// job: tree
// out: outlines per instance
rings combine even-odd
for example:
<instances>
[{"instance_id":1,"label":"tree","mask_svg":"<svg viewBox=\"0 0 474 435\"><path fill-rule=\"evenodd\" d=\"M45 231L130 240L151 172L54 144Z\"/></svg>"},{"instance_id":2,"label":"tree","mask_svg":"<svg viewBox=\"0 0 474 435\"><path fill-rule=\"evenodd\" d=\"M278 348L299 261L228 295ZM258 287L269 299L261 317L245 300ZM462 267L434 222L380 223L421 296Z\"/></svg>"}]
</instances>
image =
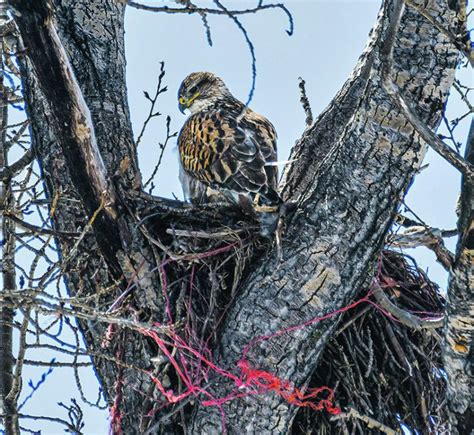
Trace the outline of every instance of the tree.
<instances>
[{"instance_id":1,"label":"tree","mask_svg":"<svg viewBox=\"0 0 474 435\"><path fill-rule=\"evenodd\" d=\"M286 203L282 247L259 238L255 222L230 205L197 207L144 194L131 128L125 87L123 29L124 2L109 0L83 2L11 0L23 52L21 71L35 156L40 165L61 262L71 298L46 300L42 284L23 292L5 284L3 299L11 323L11 306L21 306L26 319L30 309L77 317L112 412L114 433L171 433L185 431L197 433L243 432L283 433L316 427L315 431L367 430L361 421L387 434L401 422L425 431L435 430L431 415L446 417L440 406L444 389L439 356L428 353L430 348L441 349L440 337L425 330L440 326L440 317L422 320L407 310L434 312L442 308L442 297L417 268L410 269L406 258L383 249L401 201L419 169L427 146L431 146L463 173L459 242L454 262L430 229L423 232L452 272L445 324L444 366L448 379L448 414L452 432L466 433L472 422L469 357L472 343L472 285L472 133L464 159L433 133L439 123L463 51L473 62L466 30L465 2L385 0L367 46L354 72L326 110L308 126L293 151L280 188ZM18 434L18 416L7 379L2 384L4 422L9 432ZM345 413L330 421L328 413L339 414L331 388L341 382L339 405ZM347 361L347 352L354 345L369 356ZM186 10L204 16L213 11L195 8L190 2L180 2ZM217 12L237 17L215 0ZM399 321L379 316L372 304ZM306 408L324 409L323 413L307 415ZM316 388L306 389L311 378ZM12 213L5 222L18 220ZM408 289L396 284L409 281ZM376 405L385 396L386 406ZM9 360L3 371L13 369Z\"/></svg>"}]
</instances>

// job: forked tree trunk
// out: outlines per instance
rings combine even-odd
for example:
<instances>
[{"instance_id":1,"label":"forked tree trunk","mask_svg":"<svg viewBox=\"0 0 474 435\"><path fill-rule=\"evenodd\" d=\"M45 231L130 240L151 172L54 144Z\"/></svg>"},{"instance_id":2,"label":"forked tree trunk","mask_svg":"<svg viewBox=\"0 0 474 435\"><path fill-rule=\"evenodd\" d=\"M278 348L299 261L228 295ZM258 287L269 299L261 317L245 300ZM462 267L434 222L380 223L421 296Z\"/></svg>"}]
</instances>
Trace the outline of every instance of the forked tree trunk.
<instances>
[{"instance_id":1,"label":"forked tree trunk","mask_svg":"<svg viewBox=\"0 0 474 435\"><path fill-rule=\"evenodd\" d=\"M286 169L282 189L286 201L296 203L296 211L287 219L280 260L276 247L253 259L248 265L222 329L214 354L220 366L233 370L250 338L264 336L335 310L348 303L356 290L366 281L400 201L421 164L427 146L385 89L384 80L394 78L420 119L432 129L437 129L460 56L448 39L415 9L405 8L398 23L401 1L385 0L369 42L352 75L328 107L304 133L291 155L297 160ZM117 282L122 287L137 274L135 298L141 320L164 319L160 278L153 265L163 254L138 228L129 198L121 192L141 187L126 95L123 21L124 5L116 0L60 1L51 20L46 0L11 0L21 14L16 19L25 48L24 82L35 152L42 169L49 199L59 198L53 219L57 231L78 231L101 205L103 209L92 225L95 233L89 233L66 273L71 294L95 294ZM255 345L249 350L248 359L252 365L303 386L315 369L336 324L335 318ZM224 405L227 429L232 433L285 433L290 430L297 409L275 394L237 399ZM147 403L138 391L149 392L155 388L147 375L125 370L126 393L121 402L123 432L129 434L143 429ZM196 406L191 425L191 433L221 433L221 415L216 407ZM145 339L124 340L123 356L124 362L146 368L156 353ZM460 1L431 0L426 12L448 29L454 24ZM114 400L118 366L99 357L94 361L108 400ZM171 214L199 230L199 218L179 212L181 204L161 201L164 213L154 219L163 226ZM99 351L106 324L85 321L81 324L92 355ZM209 391L222 398L233 386L218 378L210 379ZM53 31L56 29L76 77L69 76ZM100 195L101 180L121 179L121 189L109 182L105 196ZM74 242L64 237L58 242L65 257ZM86 110L90 111L96 141L87 126ZM83 107L74 92L82 93L87 108ZM393 50L393 68L386 71Z\"/></svg>"}]
</instances>

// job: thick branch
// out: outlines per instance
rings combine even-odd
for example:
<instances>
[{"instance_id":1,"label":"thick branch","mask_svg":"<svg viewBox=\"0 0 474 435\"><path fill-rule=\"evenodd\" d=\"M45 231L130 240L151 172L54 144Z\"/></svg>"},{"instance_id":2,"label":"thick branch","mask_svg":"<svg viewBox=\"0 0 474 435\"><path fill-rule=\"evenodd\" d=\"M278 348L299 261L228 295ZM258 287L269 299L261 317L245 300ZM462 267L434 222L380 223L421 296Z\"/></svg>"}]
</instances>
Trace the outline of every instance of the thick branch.
<instances>
[{"instance_id":1,"label":"thick branch","mask_svg":"<svg viewBox=\"0 0 474 435\"><path fill-rule=\"evenodd\" d=\"M382 52L384 65L382 69L383 77L383 84L384 88L408 120L429 146L430 146L441 156L450 163L462 173L470 178L474 177L474 166L467 162L463 158L447 145L434 133L430 129L426 124L416 113L411 102L406 97L403 90L396 83L393 78L394 74L393 67L393 57L394 39L399 26L401 17L404 9L404 0L396 4L395 15L397 19L392 21L392 25L389 30L389 36Z\"/></svg>"},{"instance_id":2,"label":"thick branch","mask_svg":"<svg viewBox=\"0 0 474 435\"><path fill-rule=\"evenodd\" d=\"M115 204L116 200L113 188L107 181L107 174L96 141L90 114L74 75L66 53L58 36L52 20L49 1L45 0L38 1L33 3L22 0L13 0L12 4L20 14L17 18L18 28L29 57L34 66L42 90L48 100L56 102L50 107L53 113L52 122L55 127L60 145L67 160L75 186L82 198L87 211L90 216L105 203L105 212L96 221L94 228L98 243L116 277L120 277L120 268L115 257L116 252L121 249L120 236L117 230L116 220L118 215Z\"/></svg>"}]
</instances>

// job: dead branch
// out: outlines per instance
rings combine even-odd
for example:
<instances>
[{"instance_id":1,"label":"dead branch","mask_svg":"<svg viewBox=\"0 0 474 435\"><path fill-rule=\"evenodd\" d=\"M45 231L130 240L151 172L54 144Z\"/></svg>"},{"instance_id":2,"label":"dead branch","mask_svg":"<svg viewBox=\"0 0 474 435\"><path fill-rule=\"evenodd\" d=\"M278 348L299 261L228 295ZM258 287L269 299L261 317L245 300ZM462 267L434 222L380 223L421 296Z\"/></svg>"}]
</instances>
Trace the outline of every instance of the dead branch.
<instances>
[{"instance_id":1,"label":"dead branch","mask_svg":"<svg viewBox=\"0 0 474 435\"><path fill-rule=\"evenodd\" d=\"M421 246L425 246L426 247L434 252L438 261L447 271L451 270L454 260L454 255L446 247L443 240L443 237L452 237L456 235L458 231L443 231L436 228L431 228L424 226L410 226L409 228L402 232L391 234L388 238L388 243L393 246L403 248L413 248Z\"/></svg>"},{"instance_id":2,"label":"dead branch","mask_svg":"<svg viewBox=\"0 0 474 435\"><path fill-rule=\"evenodd\" d=\"M343 413L337 416L333 417L334 420L341 419L348 419L353 418L358 419L366 423L368 428L378 430L383 433L389 435L393 435L402 434L401 430L396 431L392 429L372 418L366 415L361 414L353 408L349 408L349 412Z\"/></svg>"},{"instance_id":3,"label":"dead branch","mask_svg":"<svg viewBox=\"0 0 474 435\"><path fill-rule=\"evenodd\" d=\"M378 282L374 281L372 289L374 296L381 307L395 317L399 321L406 326L417 329L433 329L443 327L445 319L444 316L430 319L422 319L398 307L390 301L390 300L386 295Z\"/></svg>"},{"instance_id":4,"label":"dead branch","mask_svg":"<svg viewBox=\"0 0 474 435\"><path fill-rule=\"evenodd\" d=\"M90 114L64 48L57 34L48 1L26 3L20 0L13 0L12 5L20 14L16 21L22 40L29 52L30 59L33 64L43 91L48 100L59 102L51 107L53 115L52 122L55 126L56 131L61 132L57 137L68 162L77 189L81 194L87 211L92 215L103 203L105 213L95 221L94 227L100 247L108 259L116 277L121 276L121 271L114 253L121 248L120 239L115 222L118 216L116 209L116 195L113 187L108 181L108 176L98 149Z\"/></svg>"},{"instance_id":5,"label":"dead branch","mask_svg":"<svg viewBox=\"0 0 474 435\"><path fill-rule=\"evenodd\" d=\"M306 93L305 81L301 78L299 78L300 97L300 101L301 103L306 116L306 126L310 126L313 122L313 116L310 103Z\"/></svg>"}]
</instances>

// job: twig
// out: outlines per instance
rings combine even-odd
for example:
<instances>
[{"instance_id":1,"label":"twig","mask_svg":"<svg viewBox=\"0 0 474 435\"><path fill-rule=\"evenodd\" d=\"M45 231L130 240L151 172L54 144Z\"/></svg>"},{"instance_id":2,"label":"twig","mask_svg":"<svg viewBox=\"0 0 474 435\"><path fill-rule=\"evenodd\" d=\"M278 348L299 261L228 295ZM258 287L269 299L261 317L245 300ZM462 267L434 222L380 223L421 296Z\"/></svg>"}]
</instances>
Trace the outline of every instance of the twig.
<instances>
[{"instance_id":1,"label":"twig","mask_svg":"<svg viewBox=\"0 0 474 435\"><path fill-rule=\"evenodd\" d=\"M388 435L397 435L402 433L400 429L396 431L383 424L372 418L366 415L361 414L353 408L349 408L349 412L345 413L332 417L333 420L342 419L348 419L353 418L358 419L366 423L369 429L375 429L379 431Z\"/></svg>"},{"instance_id":2,"label":"twig","mask_svg":"<svg viewBox=\"0 0 474 435\"><path fill-rule=\"evenodd\" d=\"M127 0L127 5L134 8L154 12L162 12L172 14L180 13L189 14L196 13L200 14L223 15L243 15L256 13L263 10L270 9L280 9L287 15L289 23L289 28L286 32L290 35L293 35L294 24L292 15L288 8L282 3L272 4L267 4L265 5L261 4L256 7L239 10L226 10L210 8L191 7L173 8L166 6L150 6L141 4L131 0Z\"/></svg>"},{"instance_id":3,"label":"twig","mask_svg":"<svg viewBox=\"0 0 474 435\"><path fill-rule=\"evenodd\" d=\"M197 238L210 239L217 239L234 238L238 234L240 234L246 231L246 229L241 229L233 230L231 229L223 231L208 232L202 231L182 230L170 228L166 230L166 233L174 236L183 237Z\"/></svg>"},{"instance_id":4,"label":"twig","mask_svg":"<svg viewBox=\"0 0 474 435\"><path fill-rule=\"evenodd\" d=\"M10 219L15 222L18 226L30 231L36 234L49 235L56 237L77 238L82 234L80 233L70 232L58 231L50 229L38 227L38 226L31 224L19 218L12 212L7 211L3 213L5 217Z\"/></svg>"},{"instance_id":5,"label":"twig","mask_svg":"<svg viewBox=\"0 0 474 435\"><path fill-rule=\"evenodd\" d=\"M26 291L10 292L7 297L0 293L0 306L10 306L15 307L22 306L28 306L33 309L46 315L56 315L58 314L74 318L74 317L90 321L112 324L138 331L144 328L162 334L167 334L171 328L167 326L152 326L146 323L137 321L132 319L125 318L108 315L105 313L95 310L90 307L75 303L72 299L68 299L68 303L75 308L67 308L61 300L56 304L48 302L43 299L37 299ZM41 296L47 296L45 293Z\"/></svg>"},{"instance_id":6,"label":"twig","mask_svg":"<svg viewBox=\"0 0 474 435\"><path fill-rule=\"evenodd\" d=\"M213 0L216 5L234 22L243 35L249 49L250 54L252 62L252 67L251 65L252 73L252 81L248 97L246 104L247 105L251 102L255 90L257 73L256 58L255 48L249 36L247 31L238 18L218 0Z\"/></svg>"},{"instance_id":7,"label":"twig","mask_svg":"<svg viewBox=\"0 0 474 435\"><path fill-rule=\"evenodd\" d=\"M10 177L14 176L22 170L32 162L34 158L32 149L30 148L22 157L12 164L6 167L2 170L0 170L0 178Z\"/></svg>"},{"instance_id":8,"label":"twig","mask_svg":"<svg viewBox=\"0 0 474 435\"><path fill-rule=\"evenodd\" d=\"M170 124L171 120L170 116L167 116L166 123L166 138L164 143L159 143L160 153L157 163L152 173L149 178L145 183L142 189L145 189L151 182L151 186L149 190L149 194L153 194L152 193L155 187L152 181L154 178L161 164L164 153L170 139L171 139L177 136L177 132L170 133Z\"/></svg>"},{"instance_id":9,"label":"twig","mask_svg":"<svg viewBox=\"0 0 474 435\"><path fill-rule=\"evenodd\" d=\"M307 126L310 126L313 122L313 116L311 108L306 92L305 84L305 80L300 77L299 79L300 97L300 101L301 103L306 116L306 120L305 121Z\"/></svg>"},{"instance_id":10,"label":"twig","mask_svg":"<svg viewBox=\"0 0 474 435\"><path fill-rule=\"evenodd\" d=\"M160 63L160 72L158 76L158 81L154 96L151 98L148 92L144 91L144 95L147 100L151 103L149 111L147 117L143 123L141 130L137 138L135 145L137 148L140 143L148 125L148 124L152 118L157 117L161 115L161 113L155 111L155 106L159 95L167 91L167 87L162 87L162 82L165 75L164 64L163 60Z\"/></svg>"}]
</instances>

